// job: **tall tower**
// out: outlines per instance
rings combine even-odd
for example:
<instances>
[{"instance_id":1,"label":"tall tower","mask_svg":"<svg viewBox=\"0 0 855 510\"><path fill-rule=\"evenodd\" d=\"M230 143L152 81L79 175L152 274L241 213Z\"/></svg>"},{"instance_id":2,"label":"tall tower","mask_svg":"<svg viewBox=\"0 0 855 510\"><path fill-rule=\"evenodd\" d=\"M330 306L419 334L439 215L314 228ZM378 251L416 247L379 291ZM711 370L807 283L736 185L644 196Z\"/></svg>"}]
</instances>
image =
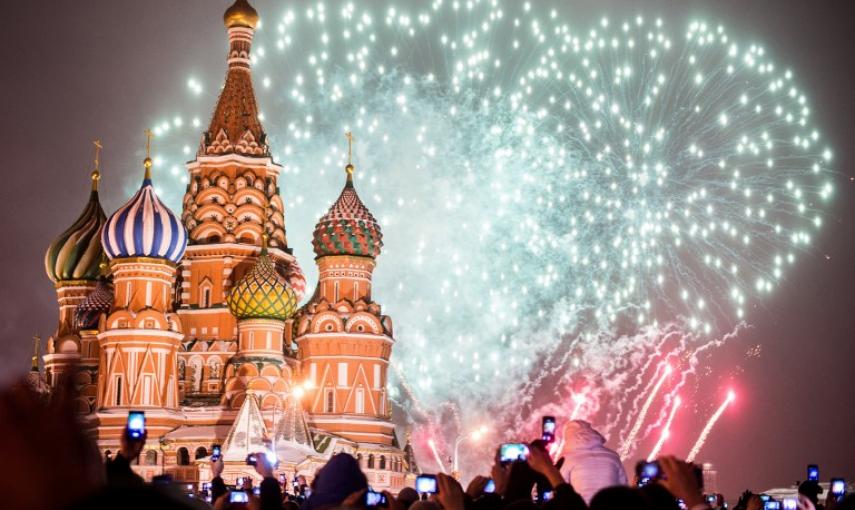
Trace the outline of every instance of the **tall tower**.
<instances>
[{"instance_id":1,"label":"tall tower","mask_svg":"<svg viewBox=\"0 0 855 510\"><path fill-rule=\"evenodd\" d=\"M101 242L110 262L115 294L112 310L97 337L100 345L97 396L96 400L99 439L116 439L122 431L128 407L147 409L149 437L155 439L174 427L181 420L178 412L177 351L182 337L180 319L172 312L173 294L177 266L186 249L187 235L178 217L161 202L155 193L151 177L152 162L148 154L151 135L149 130L145 163L145 174L141 188L127 203L110 216L102 231Z\"/></svg>"},{"instance_id":2,"label":"tall tower","mask_svg":"<svg viewBox=\"0 0 855 510\"><path fill-rule=\"evenodd\" d=\"M72 225L50 244L45 256L45 266L48 276L55 285L59 307L59 319L56 331L48 340L47 353L44 358L46 378L49 384L56 385L60 376L70 364L78 361L81 353L81 340L74 319L75 308L94 290L100 273L98 264L105 260L100 241L100 233L107 218L99 202L98 187L101 175L99 159L100 143L96 141L95 169L91 172L91 190L89 199L82 213Z\"/></svg>"},{"instance_id":3,"label":"tall tower","mask_svg":"<svg viewBox=\"0 0 855 510\"><path fill-rule=\"evenodd\" d=\"M305 287L305 280L287 244L285 229L284 207L279 191L278 178L282 167L273 161L261 123L252 85L250 51L258 14L245 0L238 0L223 14L229 40L228 68L224 85L208 128L204 133L195 159L187 164L189 181L183 201L182 221L189 234L189 246L180 267L180 310L187 342L200 341L227 347L223 352L206 352L223 360L234 354L237 331L236 321L226 305L226 298L231 288L253 265L259 254L263 234L269 235L269 260L289 280L299 299ZM185 384L185 398L199 392L199 384Z\"/></svg>"},{"instance_id":4,"label":"tall tower","mask_svg":"<svg viewBox=\"0 0 855 510\"><path fill-rule=\"evenodd\" d=\"M236 355L230 359L226 371L226 379L223 403L235 409L241 407L248 391L253 391L260 401L262 408L283 409L291 391L293 367L289 366L284 356L283 335L286 323L297 309L297 295L284 278L278 274L268 253L266 232L262 237L261 253L254 265L233 287L228 296L229 309L238 321L238 346Z\"/></svg>"},{"instance_id":5,"label":"tall tower","mask_svg":"<svg viewBox=\"0 0 855 510\"><path fill-rule=\"evenodd\" d=\"M314 231L313 245L319 270L319 281L314 295L296 317L296 339L303 375L313 382L306 398L311 424L357 442L390 445L395 444L394 427L390 420L391 412L386 392L386 375L393 343L392 319L382 314L380 305L373 301L371 293L373 269L382 244L380 227L355 190L353 179L354 166L349 162L346 168L346 183L339 197L319 221Z\"/></svg>"}]
</instances>

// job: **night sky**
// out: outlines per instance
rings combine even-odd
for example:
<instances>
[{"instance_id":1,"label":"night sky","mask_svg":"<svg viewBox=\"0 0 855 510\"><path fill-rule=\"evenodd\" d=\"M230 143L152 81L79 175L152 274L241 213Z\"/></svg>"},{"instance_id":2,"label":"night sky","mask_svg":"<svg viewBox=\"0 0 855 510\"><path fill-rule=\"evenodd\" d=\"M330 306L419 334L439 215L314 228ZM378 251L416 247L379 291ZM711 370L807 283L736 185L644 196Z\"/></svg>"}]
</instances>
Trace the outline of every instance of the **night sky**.
<instances>
[{"instance_id":1,"label":"night sky","mask_svg":"<svg viewBox=\"0 0 855 510\"><path fill-rule=\"evenodd\" d=\"M2 290L0 294L0 381L17 376L28 370L32 333L52 334L58 312L53 288L44 271L43 258L47 245L79 215L88 195L93 138L104 141L102 203L108 215L127 199L124 185L141 172L143 129L163 117L164 94L182 89L190 70L213 81L224 74L226 39L220 16L229 2L209 0L118 2L114 0L34 0L5 5L1 49L5 66L0 79L3 165L0 199L5 239L0 254ZM855 480L855 389L851 368L855 362L855 243L852 217L855 210L852 149L855 145L855 37L852 26L855 3L848 1L733 0L700 2L574 1L551 2L532 0L534 9L560 8L570 20L583 26L605 14L616 18L641 12L666 17L674 24L693 16L719 20L744 41L748 34L775 50L775 61L792 67L812 102L815 121L835 151L836 192L823 229L814 239L812 251L802 255L779 289L749 312L750 326L717 357L712 371L733 376L740 398L718 425L702 456L718 466L721 488L733 497L750 483L757 490L784 485L803 477L806 463L819 463L823 480L835 475ZM257 0L253 3L262 14L281 11L280 2ZM745 352L760 344L758 357L746 357ZM310 242L306 239L290 239L290 244Z\"/></svg>"}]
</instances>

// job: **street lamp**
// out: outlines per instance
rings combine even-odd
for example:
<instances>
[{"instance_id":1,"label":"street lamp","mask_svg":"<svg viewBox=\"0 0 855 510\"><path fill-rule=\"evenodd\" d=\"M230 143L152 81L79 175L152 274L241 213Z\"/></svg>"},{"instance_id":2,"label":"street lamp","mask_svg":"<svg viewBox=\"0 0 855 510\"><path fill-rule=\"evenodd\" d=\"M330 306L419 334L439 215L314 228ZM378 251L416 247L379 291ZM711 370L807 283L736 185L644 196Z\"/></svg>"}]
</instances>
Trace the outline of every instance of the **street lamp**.
<instances>
[{"instance_id":1,"label":"street lamp","mask_svg":"<svg viewBox=\"0 0 855 510\"><path fill-rule=\"evenodd\" d=\"M468 437L465 435L461 435L455 440L453 452L453 465L452 474L456 479L459 472L458 454L459 450L459 445ZM483 425L477 429L473 430L469 436L473 442L477 442L488 432L488 428Z\"/></svg>"}]
</instances>

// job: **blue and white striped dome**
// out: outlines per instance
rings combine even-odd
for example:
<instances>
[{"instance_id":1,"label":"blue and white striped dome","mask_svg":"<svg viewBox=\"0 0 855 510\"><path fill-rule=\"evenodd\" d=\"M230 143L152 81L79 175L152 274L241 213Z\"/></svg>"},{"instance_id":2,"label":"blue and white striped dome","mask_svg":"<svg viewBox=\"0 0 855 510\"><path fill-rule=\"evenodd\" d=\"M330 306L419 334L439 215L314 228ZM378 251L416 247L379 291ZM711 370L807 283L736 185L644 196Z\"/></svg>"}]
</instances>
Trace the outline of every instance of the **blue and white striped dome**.
<instances>
[{"instance_id":1,"label":"blue and white striped dome","mask_svg":"<svg viewBox=\"0 0 855 510\"><path fill-rule=\"evenodd\" d=\"M109 259L139 257L163 258L176 263L183 257L187 244L187 233L180 219L160 201L154 191L150 177L146 176L139 191L123 206L110 216L102 231L101 240L105 252Z\"/></svg>"}]
</instances>

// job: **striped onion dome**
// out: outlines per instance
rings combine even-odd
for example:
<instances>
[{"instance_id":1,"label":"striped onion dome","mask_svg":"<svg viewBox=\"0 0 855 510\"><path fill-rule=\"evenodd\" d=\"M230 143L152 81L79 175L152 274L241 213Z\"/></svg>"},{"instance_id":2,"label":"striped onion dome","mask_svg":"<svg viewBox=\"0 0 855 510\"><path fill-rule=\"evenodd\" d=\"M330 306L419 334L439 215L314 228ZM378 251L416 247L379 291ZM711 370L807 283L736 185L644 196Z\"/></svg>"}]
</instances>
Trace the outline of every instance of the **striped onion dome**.
<instances>
[{"instance_id":1,"label":"striped onion dome","mask_svg":"<svg viewBox=\"0 0 855 510\"><path fill-rule=\"evenodd\" d=\"M187 246L187 233L179 217L166 207L155 194L149 170L152 160L146 159L146 175L139 190L129 201L110 216L102 232L101 241L105 252L109 259L140 257L162 258L177 264L181 259Z\"/></svg>"},{"instance_id":2,"label":"striped onion dome","mask_svg":"<svg viewBox=\"0 0 855 510\"><path fill-rule=\"evenodd\" d=\"M227 303L231 312L238 320L258 318L274 319L283 321L289 319L295 312L297 308L297 294L284 278L276 271L275 262L268 256L265 233L262 252L254 265L232 288L227 298Z\"/></svg>"},{"instance_id":3,"label":"striped onion dome","mask_svg":"<svg viewBox=\"0 0 855 510\"><path fill-rule=\"evenodd\" d=\"M92 178L92 190L85 208L79 218L65 231L50 244L45 256L45 266L48 277L55 283L66 280L85 280L94 281L99 277L99 263L103 261L104 255L100 241L99 235L106 220L105 214L99 202L98 187L99 173L93 171Z\"/></svg>"},{"instance_id":4,"label":"striped onion dome","mask_svg":"<svg viewBox=\"0 0 855 510\"><path fill-rule=\"evenodd\" d=\"M333 255L344 255L361 256L374 258L379 255L382 244L382 233L379 224L357 194L352 180L353 165L347 164L347 179L344 189L325 215L321 217L314 230L312 243L317 257Z\"/></svg>"},{"instance_id":5,"label":"striped onion dome","mask_svg":"<svg viewBox=\"0 0 855 510\"><path fill-rule=\"evenodd\" d=\"M112 308L114 297L113 287L105 276L98 280L96 288L91 292L87 296L75 309L74 316L74 325L77 330L88 330L97 329L101 314L109 313Z\"/></svg>"}]
</instances>

